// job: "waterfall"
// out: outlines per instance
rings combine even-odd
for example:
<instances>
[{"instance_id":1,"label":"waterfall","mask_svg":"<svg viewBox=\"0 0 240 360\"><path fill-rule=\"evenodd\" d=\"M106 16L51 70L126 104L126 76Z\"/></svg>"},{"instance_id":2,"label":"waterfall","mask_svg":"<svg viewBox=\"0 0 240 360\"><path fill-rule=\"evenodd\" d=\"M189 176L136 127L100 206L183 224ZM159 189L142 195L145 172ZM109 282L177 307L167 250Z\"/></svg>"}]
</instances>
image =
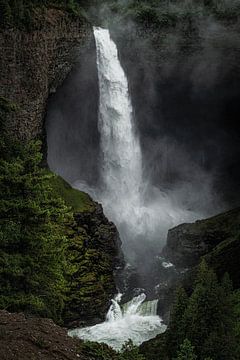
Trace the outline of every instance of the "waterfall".
<instances>
[{"instance_id":1,"label":"waterfall","mask_svg":"<svg viewBox=\"0 0 240 360\"><path fill-rule=\"evenodd\" d=\"M106 317L106 321L104 323L89 327L73 330L69 332L69 335L78 337L84 340L103 342L116 349L117 350L121 349L122 345L130 339L132 340L134 344L139 345L143 342L148 340L165 331L166 327L162 322L162 321L157 314L157 300L150 301L146 301L146 294L141 294L122 306L119 303L121 297L118 296L113 300Z\"/></svg>"},{"instance_id":2,"label":"waterfall","mask_svg":"<svg viewBox=\"0 0 240 360\"><path fill-rule=\"evenodd\" d=\"M102 161L101 168L102 192L100 198L104 206L104 209L108 216L116 222L123 238L127 237L123 234L127 225L129 238L137 231L141 232L141 224L142 220L139 211L142 202L141 193L143 191L142 168L142 157L139 139L134 126L133 115L133 110L128 88L128 82L126 76L118 58L118 53L116 45L111 38L108 30L100 28L94 28L94 33L96 41L97 57L97 63L100 95L99 104L99 118L98 125L101 138L101 143Z\"/></svg>"},{"instance_id":3,"label":"waterfall","mask_svg":"<svg viewBox=\"0 0 240 360\"><path fill-rule=\"evenodd\" d=\"M151 255L156 254L156 249L160 250L159 243L165 236L169 227L188 219L186 213L173 203L167 195L158 190L151 188L143 178L141 146L137 130L135 128L132 105L129 92L127 79L119 60L117 48L107 29L94 28L97 53L97 62L100 98L99 99L99 114L98 123L101 145L101 188L95 192L95 198L103 203L105 214L115 222L118 227L123 243L123 249L127 258L133 261L135 254L139 251L144 261L139 262L143 269L149 261L151 266L151 259L148 252L151 247L151 241L155 243ZM130 339L137 345L154 337L166 329L157 313L157 300L146 301L146 294L141 294L124 305L120 305L121 298L120 294L113 300L106 317L106 321L91 327L76 329L69 332L70 336L76 336L84 340L103 342L116 349L121 349L122 345ZM78 182L75 186L83 190L82 183Z\"/></svg>"},{"instance_id":4,"label":"waterfall","mask_svg":"<svg viewBox=\"0 0 240 360\"><path fill-rule=\"evenodd\" d=\"M124 315L134 314L137 313L144 316L150 316L148 315L156 316L157 314L157 308L158 300L146 301L145 302L146 296L145 294L138 295L140 296L135 297L130 301L122 306L122 310Z\"/></svg>"},{"instance_id":5,"label":"waterfall","mask_svg":"<svg viewBox=\"0 0 240 360\"><path fill-rule=\"evenodd\" d=\"M117 48L114 42L112 41L108 30L99 28L94 28L94 33L96 41L97 53L97 63L100 93L99 108L99 129L101 136L101 147L103 159L102 166L102 178L104 187L111 195L111 200L120 201L125 201L127 198L132 208L140 206L140 190L142 183L142 159L139 141L134 128L133 119L133 111L128 89L128 82L124 72L119 61Z\"/></svg>"},{"instance_id":6,"label":"waterfall","mask_svg":"<svg viewBox=\"0 0 240 360\"><path fill-rule=\"evenodd\" d=\"M154 256L156 249L160 250L160 244L164 243L168 229L181 222L191 220L187 212L182 210L172 201L168 195L153 187L144 180L143 174L142 155L139 137L135 124L127 77L120 63L116 45L110 36L109 30L95 27L94 34L96 43L99 90L99 107L98 126L100 135L101 157L100 165L101 173L101 186L93 190L79 181L75 183L74 187L87 191L97 200L102 203L106 214L118 227L123 244L123 250L127 259L130 263L142 263L142 258Z\"/></svg>"}]
</instances>

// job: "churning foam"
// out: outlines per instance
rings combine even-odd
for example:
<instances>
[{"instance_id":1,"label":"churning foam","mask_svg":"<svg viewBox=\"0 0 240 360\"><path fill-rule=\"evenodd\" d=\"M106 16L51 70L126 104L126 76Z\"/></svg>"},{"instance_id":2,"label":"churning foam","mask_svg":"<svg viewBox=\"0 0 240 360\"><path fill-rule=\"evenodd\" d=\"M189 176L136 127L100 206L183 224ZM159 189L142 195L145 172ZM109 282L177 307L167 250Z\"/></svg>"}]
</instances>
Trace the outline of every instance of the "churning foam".
<instances>
[{"instance_id":1,"label":"churning foam","mask_svg":"<svg viewBox=\"0 0 240 360\"><path fill-rule=\"evenodd\" d=\"M166 326L162 324L162 320L157 315L157 300L149 301L145 301L146 297L145 293L133 298L130 302L129 302L121 307L119 304L119 297L112 300L112 303L106 317L106 321L104 323L93 326L80 329L76 329L69 332L69 336L75 336L84 340L100 342L98 343L104 342L116 350L120 350L125 342L126 343L130 338L135 345L139 345L143 342L149 340L159 334L166 330Z\"/></svg>"}]
</instances>

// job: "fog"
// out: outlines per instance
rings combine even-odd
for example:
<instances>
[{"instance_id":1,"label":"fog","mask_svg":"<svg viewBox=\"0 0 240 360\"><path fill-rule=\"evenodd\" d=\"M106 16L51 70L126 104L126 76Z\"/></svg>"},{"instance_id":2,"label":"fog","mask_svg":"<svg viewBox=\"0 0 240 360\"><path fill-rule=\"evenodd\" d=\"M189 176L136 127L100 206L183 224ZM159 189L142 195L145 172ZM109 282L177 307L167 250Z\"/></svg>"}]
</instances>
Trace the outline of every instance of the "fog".
<instances>
[{"instance_id":1,"label":"fog","mask_svg":"<svg viewBox=\"0 0 240 360\"><path fill-rule=\"evenodd\" d=\"M96 8L89 9L89 16L98 18L98 22L109 26L112 36L118 47L120 59L128 80L133 109L133 119L136 133L139 138L142 155L142 167L144 183L148 190L144 192L145 205L154 212L152 232L146 231L149 227L148 211L139 216L139 227L132 230L132 223L136 227L137 222L132 222L133 217L139 214L128 214L129 222L122 221L122 213L113 212L110 205L105 210L109 218L117 224L124 242L125 255L130 260L138 257L138 262L159 253L166 240L167 230L178 223L210 216L239 204L238 186L240 181L239 170L239 126L235 121L240 109L239 76L238 58L240 45L239 37L235 26L228 26L209 15L196 18L192 33L181 24L159 31L143 32L131 17L123 18L114 14L108 5L103 5L95 15ZM48 141L48 161L50 168L75 186L90 193L95 198L101 201L102 181L102 153L98 119L99 99L99 88L97 72L95 43L92 38L92 45L81 52L78 63L64 83L50 99L46 122ZM176 3L171 7L183 6ZM187 1L184 6L190 6Z\"/></svg>"}]
</instances>

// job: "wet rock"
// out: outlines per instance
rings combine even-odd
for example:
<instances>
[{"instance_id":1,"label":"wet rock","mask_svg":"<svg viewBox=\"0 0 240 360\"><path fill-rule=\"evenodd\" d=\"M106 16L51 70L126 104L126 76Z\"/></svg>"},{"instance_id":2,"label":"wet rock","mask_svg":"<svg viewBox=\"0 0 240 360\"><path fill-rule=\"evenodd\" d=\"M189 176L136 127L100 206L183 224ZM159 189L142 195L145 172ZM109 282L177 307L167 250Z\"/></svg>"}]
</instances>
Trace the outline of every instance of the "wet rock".
<instances>
[{"instance_id":1,"label":"wet rock","mask_svg":"<svg viewBox=\"0 0 240 360\"><path fill-rule=\"evenodd\" d=\"M108 309L110 305L110 301L117 292L115 281L115 275L123 266L124 261L121 249L121 241L116 226L105 217L101 204L93 202L94 206L90 211L84 211L79 213L75 213L75 222L72 227L73 235L69 243L68 256L72 265L75 269L73 274L69 278L69 293L68 291L64 315L65 325L71 328L87 325L92 325L100 322L104 320Z\"/></svg>"},{"instance_id":2,"label":"wet rock","mask_svg":"<svg viewBox=\"0 0 240 360\"><path fill-rule=\"evenodd\" d=\"M198 264L202 256L203 256L211 252L216 246L235 235L240 225L240 209L238 208L205 220L196 221L194 224L182 224L168 231L167 243L163 251L163 255L176 266L179 268L190 268Z\"/></svg>"}]
</instances>

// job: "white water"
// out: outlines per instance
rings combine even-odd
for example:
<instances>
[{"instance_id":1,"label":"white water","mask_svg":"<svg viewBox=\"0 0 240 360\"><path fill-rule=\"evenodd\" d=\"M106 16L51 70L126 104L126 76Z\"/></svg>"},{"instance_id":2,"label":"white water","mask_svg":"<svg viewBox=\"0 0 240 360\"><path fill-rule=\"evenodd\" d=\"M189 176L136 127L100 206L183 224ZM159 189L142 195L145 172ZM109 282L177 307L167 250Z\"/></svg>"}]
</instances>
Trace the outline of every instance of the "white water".
<instances>
[{"instance_id":1,"label":"white water","mask_svg":"<svg viewBox=\"0 0 240 360\"><path fill-rule=\"evenodd\" d=\"M103 204L105 213L118 226L123 244L123 250L129 261L133 263L137 252L146 256L146 249L151 256L158 250L159 251L165 240L168 229L181 222L193 220L197 215L183 209L168 195L153 187L144 181L143 176L142 156L139 137L134 125L133 110L129 93L127 79L118 57L117 47L111 38L108 29L94 28L97 51L97 61L100 97L99 104L99 120L98 124L100 133L102 157L101 170L102 186L100 190L93 191L78 181L74 186L89 193Z\"/></svg>"},{"instance_id":2,"label":"white water","mask_svg":"<svg viewBox=\"0 0 240 360\"><path fill-rule=\"evenodd\" d=\"M131 339L135 345L139 345L143 342L148 340L165 331L166 327L157 315L157 300L144 302L146 298L145 294L141 294L133 299L128 303L121 307L118 302L121 298L116 298L112 300L112 304L108 312L105 322L94 326L80 329L76 329L69 332L69 335L78 337L84 340L103 342L117 350L121 349L124 343Z\"/></svg>"},{"instance_id":3,"label":"white water","mask_svg":"<svg viewBox=\"0 0 240 360\"><path fill-rule=\"evenodd\" d=\"M100 97L99 106L99 129L101 140L102 161L101 168L102 186L100 190L91 190L80 182L73 185L78 188L91 193L95 198L103 203L104 210L108 217L116 223L120 232L125 256L130 262L134 261L135 254L139 251L144 259L143 267L147 263L153 261L146 252L150 249L159 251L164 240L168 229L177 224L188 220L192 220L196 215L182 209L167 195L158 190L152 188L143 178L142 156L139 138L134 125L133 111L128 88L128 81L119 61L117 47L110 37L109 31L101 28L94 28L97 51L97 61ZM124 343L130 339L137 345L154 337L166 329L161 320L157 315L157 300L145 302L146 295L142 294L120 308L118 297L114 299L107 315L105 322L91 327L73 330L69 334L83 339L106 343L116 349L120 349Z\"/></svg>"}]
</instances>

